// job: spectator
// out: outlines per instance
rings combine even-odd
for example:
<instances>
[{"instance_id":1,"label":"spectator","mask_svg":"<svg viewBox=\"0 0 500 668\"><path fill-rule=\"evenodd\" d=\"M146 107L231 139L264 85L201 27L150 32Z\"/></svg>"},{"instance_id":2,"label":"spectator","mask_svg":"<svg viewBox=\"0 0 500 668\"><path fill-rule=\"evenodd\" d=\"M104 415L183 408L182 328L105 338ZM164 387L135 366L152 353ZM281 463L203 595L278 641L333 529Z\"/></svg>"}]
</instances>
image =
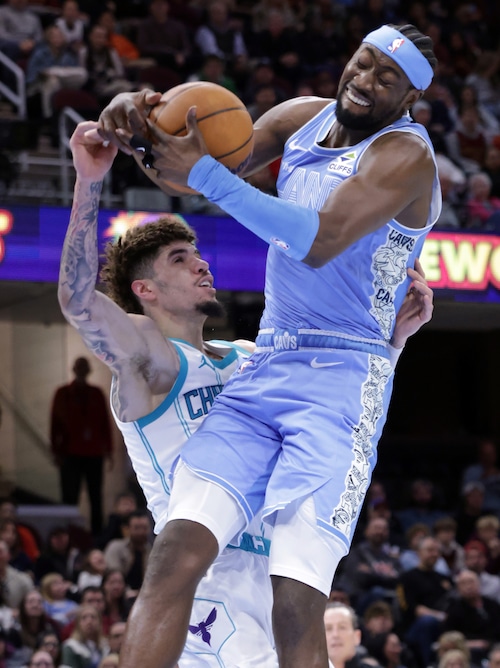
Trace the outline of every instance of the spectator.
<instances>
[{"instance_id":1,"label":"spectator","mask_svg":"<svg viewBox=\"0 0 500 668\"><path fill-rule=\"evenodd\" d=\"M96 548L89 551L83 563L83 570L78 574L77 584L78 590L81 592L89 586L101 586L103 576L107 566L105 557L102 550Z\"/></svg>"},{"instance_id":2,"label":"spectator","mask_svg":"<svg viewBox=\"0 0 500 668\"><path fill-rule=\"evenodd\" d=\"M362 632L362 640L364 645L366 645L365 639L368 639L379 634L386 634L393 630L395 623L393 611L393 607L388 603L384 601L377 601L369 606L365 611L363 615Z\"/></svg>"},{"instance_id":3,"label":"spectator","mask_svg":"<svg viewBox=\"0 0 500 668\"><path fill-rule=\"evenodd\" d=\"M462 488L462 497L459 508L456 515L457 525L457 539L459 543L463 545L469 541L474 533L477 519L486 514L483 510L485 493L484 483L478 481L476 482L472 481L464 484Z\"/></svg>"},{"instance_id":4,"label":"spectator","mask_svg":"<svg viewBox=\"0 0 500 668\"><path fill-rule=\"evenodd\" d=\"M91 509L91 527L93 535L98 535L102 529L102 485L104 460L112 457L112 446L111 425L105 396L101 389L86 382L92 369L86 356L76 359L73 366L74 380L69 384L58 388L53 399L51 414L51 441L54 458L60 469L62 501L66 504L75 506L78 502L82 482L85 478ZM89 70L89 85L102 100L115 94L111 91L119 92L123 74L123 67L115 51L108 49L106 31L101 26L94 26L90 32L88 49L80 52L80 64Z\"/></svg>"},{"instance_id":5,"label":"spectator","mask_svg":"<svg viewBox=\"0 0 500 668\"><path fill-rule=\"evenodd\" d=\"M458 103L449 110L455 124L459 118L460 110L470 107L475 108L478 112L480 123L490 144L494 136L500 133L500 122L495 115L488 110L484 105L479 102L477 91L473 85L463 85L459 91L459 98Z\"/></svg>"},{"instance_id":6,"label":"spectator","mask_svg":"<svg viewBox=\"0 0 500 668\"><path fill-rule=\"evenodd\" d=\"M469 175L468 181L467 222L467 228L496 229L500 229L500 198L491 197L491 179L484 171ZM497 507L496 511L498 514L499 510Z\"/></svg>"},{"instance_id":7,"label":"spectator","mask_svg":"<svg viewBox=\"0 0 500 668\"><path fill-rule=\"evenodd\" d=\"M107 30L109 46L117 52L125 68L133 66L140 58L140 51L136 44L118 30L116 17L114 12L109 9L105 9L99 16L97 23L99 25ZM151 62L147 64L153 64L153 60Z\"/></svg>"},{"instance_id":8,"label":"spectator","mask_svg":"<svg viewBox=\"0 0 500 668\"><path fill-rule=\"evenodd\" d=\"M484 485L484 500L482 510L488 513L496 514L500 514L500 469L498 465L498 454L496 445L492 439L486 438L479 441L477 445L477 458L476 462L467 467L463 474L462 483L479 482Z\"/></svg>"},{"instance_id":9,"label":"spectator","mask_svg":"<svg viewBox=\"0 0 500 668\"><path fill-rule=\"evenodd\" d=\"M411 656L403 657L404 648L398 635L393 632L379 634L371 638L369 642L365 645L371 657L375 659L382 668L403 668L410 665Z\"/></svg>"},{"instance_id":10,"label":"spectator","mask_svg":"<svg viewBox=\"0 0 500 668\"><path fill-rule=\"evenodd\" d=\"M358 626L357 616L352 608L339 603L327 603L324 617L328 656L331 663L337 668L360 668L374 663L365 663L362 656L358 652L361 639L361 632Z\"/></svg>"},{"instance_id":11,"label":"spectator","mask_svg":"<svg viewBox=\"0 0 500 668\"><path fill-rule=\"evenodd\" d=\"M41 583L41 592L43 599L44 610L49 617L56 621L63 627L71 621L75 616L79 605L67 596L71 583L67 581L58 573L49 573L42 578Z\"/></svg>"},{"instance_id":12,"label":"spectator","mask_svg":"<svg viewBox=\"0 0 500 668\"><path fill-rule=\"evenodd\" d=\"M492 183L491 194L494 197L500 198L500 133L493 141L492 145L488 146L484 166L484 170L490 178Z\"/></svg>"},{"instance_id":13,"label":"spectator","mask_svg":"<svg viewBox=\"0 0 500 668\"><path fill-rule=\"evenodd\" d=\"M111 541L106 547L104 552L107 566L110 569L120 570L128 587L133 590L138 591L141 587L146 566L152 546L151 537L151 524L149 516L145 512L137 511L129 516L127 527L127 537Z\"/></svg>"},{"instance_id":14,"label":"spectator","mask_svg":"<svg viewBox=\"0 0 500 668\"><path fill-rule=\"evenodd\" d=\"M488 50L483 50L479 52L473 72L466 77L465 83L473 87L476 91L479 102L498 119L500 119L500 94L498 90L500 63L500 53Z\"/></svg>"},{"instance_id":15,"label":"spectator","mask_svg":"<svg viewBox=\"0 0 500 668\"><path fill-rule=\"evenodd\" d=\"M411 496L409 506L397 512L397 515L404 531L408 530L411 526L417 523L425 523L431 530L435 521L445 515L444 511L437 508L438 504L436 490L434 485L430 480L424 479L417 479L412 482L410 490Z\"/></svg>"},{"instance_id":16,"label":"spectator","mask_svg":"<svg viewBox=\"0 0 500 668\"><path fill-rule=\"evenodd\" d=\"M261 116L275 106L279 101L277 92L272 84L264 84L255 91L253 100L247 105L247 109L254 123L260 116Z\"/></svg>"},{"instance_id":17,"label":"spectator","mask_svg":"<svg viewBox=\"0 0 500 668\"><path fill-rule=\"evenodd\" d=\"M212 53L226 60L229 76L235 78L238 85L238 73L246 74L247 60L247 48L240 30L233 28L227 5L223 0L211 0L207 8L207 19L204 25L200 26L195 34L195 42L202 57Z\"/></svg>"},{"instance_id":18,"label":"spectator","mask_svg":"<svg viewBox=\"0 0 500 668\"><path fill-rule=\"evenodd\" d=\"M75 628L69 639L65 640L62 645L62 663L65 668L94 668L102 659L107 653L108 647L103 635L101 618L95 607L88 605L80 605L77 612Z\"/></svg>"},{"instance_id":19,"label":"spectator","mask_svg":"<svg viewBox=\"0 0 500 668\"><path fill-rule=\"evenodd\" d=\"M470 652L464 635L458 631L446 631L441 634L438 639L436 645L436 656L437 660L432 664L432 668L437 668L438 665L443 656L449 651L454 649L459 650L464 653L469 663L470 661Z\"/></svg>"},{"instance_id":20,"label":"spectator","mask_svg":"<svg viewBox=\"0 0 500 668\"><path fill-rule=\"evenodd\" d=\"M102 587L104 592L105 602L103 617L103 628L109 630L114 623L127 620L133 601L134 600L126 595L126 586L123 574L120 570L108 570L104 576Z\"/></svg>"},{"instance_id":21,"label":"spectator","mask_svg":"<svg viewBox=\"0 0 500 668\"><path fill-rule=\"evenodd\" d=\"M398 587L399 603L403 618L403 623L406 630L405 639L414 653L420 666L426 666L430 663L432 656L431 648L432 644L438 637L442 630L442 625L446 617L445 611L449 596L453 589L453 583L451 578L435 571L435 566L440 555L438 542L432 537L422 538L418 548L419 562L417 567L403 573Z\"/></svg>"},{"instance_id":22,"label":"spectator","mask_svg":"<svg viewBox=\"0 0 500 668\"><path fill-rule=\"evenodd\" d=\"M137 500L133 493L129 492L121 492L115 499L113 511L109 514L106 526L101 536L98 540L98 547L104 548L111 540L124 537L124 528L127 523L129 515L137 510Z\"/></svg>"},{"instance_id":23,"label":"spectator","mask_svg":"<svg viewBox=\"0 0 500 668\"><path fill-rule=\"evenodd\" d=\"M475 572L468 570L463 570L456 576L457 597L450 600L446 611L447 615L444 625L445 630L452 630L459 631L465 636L473 661L479 664L485 659L493 641L497 640L500 627L500 604L493 600L482 596L480 590L480 581L478 576Z\"/></svg>"},{"instance_id":24,"label":"spectator","mask_svg":"<svg viewBox=\"0 0 500 668\"><path fill-rule=\"evenodd\" d=\"M0 501L0 520L9 519L13 520L16 524L17 530L20 536L22 548L33 563L38 557L40 553L39 546L41 542L39 535L34 528L20 521L18 516L16 503L11 499L3 497Z\"/></svg>"},{"instance_id":25,"label":"spectator","mask_svg":"<svg viewBox=\"0 0 500 668\"><path fill-rule=\"evenodd\" d=\"M464 171L468 175L478 172L483 168L488 144L487 138L484 130L481 124L478 110L473 107L466 107L461 111L454 130L445 135L445 141L447 149L448 157Z\"/></svg>"},{"instance_id":26,"label":"spectator","mask_svg":"<svg viewBox=\"0 0 500 668\"><path fill-rule=\"evenodd\" d=\"M36 649L39 650L43 650L50 654L53 660L54 666L59 667L61 660L61 644L58 635L53 632L47 631L37 636Z\"/></svg>"},{"instance_id":27,"label":"spectator","mask_svg":"<svg viewBox=\"0 0 500 668\"><path fill-rule=\"evenodd\" d=\"M168 67L180 73L187 73L187 67L192 54L192 46L188 32L183 23L174 19L169 16L169 3L165 0L153 0L149 6L149 16L141 21L137 34L137 46L142 56L152 58L160 66Z\"/></svg>"},{"instance_id":28,"label":"spectator","mask_svg":"<svg viewBox=\"0 0 500 668\"><path fill-rule=\"evenodd\" d=\"M88 75L86 68L78 66L78 55L68 47L63 33L59 27L54 24L45 29L44 38L34 49L27 63L26 76L27 93L28 97L40 96L42 115L44 119L50 119L53 115L52 98L55 93L62 89L81 89L86 82Z\"/></svg>"},{"instance_id":29,"label":"spectator","mask_svg":"<svg viewBox=\"0 0 500 668\"><path fill-rule=\"evenodd\" d=\"M487 561L486 570L491 573L496 574L500 573L500 540L499 536L500 526L500 521L496 515L486 515L476 520L476 525L475 536L486 546L487 552Z\"/></svg>"},{"instance_id":30,"label":"spectator","mask_svg":"<svg viewBox=\"0 0 500 668\"><path fill-rule=\"evenodd\" d=\"M56 635L58 638L59 628L58 623L47 615L44 609L42 595L37 589L33 589L25 595L19 607L19 631L22 647L26 649L30 655L37 646L37 641L43 634L48 633Z\"/></svg>"},{"instance_id":31,"label":"spectator","mask_svg":"<svg viewBox=\"0 0 500 668\"><path fill-rule=\"evenodd\" d=\"M68 529L62 526L54 526L50 531L48 535L46 548L35 563L35 580L38 584L44 576L49 573L58 573L67 581L74 582L80 557L79 550L71 545L69 533Z\"/></svg>"},{"instance_id":32,"label":"spectator","mask_svg":"<svg viewBox=\"0 0 500 668\"><path fill-rule=\"evenodd\" d=\"M41 649L34 652L32 656L28 665L28 668L56 668L52 655L48 652L42 649Z\"/></svg>"},{"instance_id":33,"label":"spectator","mask_svg":"<svg viewBox=\"0 0 500 668\"><path fill-rule=\"evenodd\" d=\"M32 576L33 568L33 563L22 548L21 538L15 521L11 519L0 520L0 539L6 543L10 552L10 560L8 564L19 571L25 572Z\"/></svg>"},{"instance_id":34,"label":"spectator","mask_svg":"<svg viewBox=\"0 0 500 668\"><path fill-rule=\"evenodd\" d=\"M364 534L364 541L353 547L345 560L345 577L352 587L351 594L355 601L356 613L362 615L367 607L376 600L393 600L401 571L401 567L398 556L400 550L388 544L389 529L387 521L382 518L375 518L368 521Z\"/></svg>"},{"instance_id":35,"label":"spectator","mask_svg":"<svg viewBox=\"0 0 500 668\"><path fill-rule=\"evenodd\" d=\"M238 93L234 80L226 74L226 67L225 60L214 54L209 54L204 59L200 69L188 76L187 82L200 81L204 81L214 83L224 87L236 94Z\"/></svg>"},{"instance_id":36,"label":"spectator","mask_svg":"<svg viewBox=\"0 0 500 668\"><path fill-rule=\"evenodd\" d=\"M4 592L4 603L11 608L19 608L24 596L34 588L33 581L28 575L17 570L9 565L10 555L10 551L6 542L0 539L0 587Z\"/></svg>"},{"instance_id":37,"label":"spectator","mask_svg":"<svg viewBox=\"0 0 500 668\"><path fill-rule=\"evenodd\" d=\"M112 653L119 654L120 652L123 639L125 633L126 623L127 622L121 621L112 624L107 635L109 647L109 651Z\"/></svg>"},{"instance_id":38,"label":"spectator","mask_svg":"<svg viewBox=\"0 0 500 668\"><path fill-rule=\"evenodd\" d=\"M466 654L462 651L457 649L452 649L444 653L439 662L438 668L470 668L470 664Z\"/></svg>"},{"instance_id":39,"label":"spectator","mask_svg":"<svg viewBox=\"0 0 500 668\"><path fill-rule=\"evenodd\" d=\"M438 167L438 176L441 187L442 199L442 208L438 219L435 227L444 228L461 229L464 218L463 207L461 198L466 188L466 178L464 172L460 169L450 160L445 155L437 153L436 160Z\"/></svg>"},{"instance_id":40,"label":"spectator","mask_svg":"<svg viewBox=\"0 0 500 668\"><path fill-rule=\"evenodd\" d=\"M42 38L43 34L42 25L38 16L28 6L28 0L7 0L6 4L0 6L0 50L7 56L16 62L19 62L29 57L35 46Z\"/></svg>"},{"instance_id":41,"label":"spectator","mask_svg":"<svg viewBox=\"0 0 500 668\"><path fill-rule=\"evenodd\" d=\"M61 15L56 19L55 24L63 33L66 43L76 54L84 43L84 36L86 23L81 14L78 2L75 0L64 0L61 7Z\"/></svg>"},{"instance_id":42,"label":"spectator","mask_svg":"<svg viewBox=\"0 0 500 668\"><path fill-rule=\"evenodd\" d=\"M134 90L136 86L126 76L125 68L116 50L109 45L107 30L96 23L90 30L85 46L79 52L79 65L85 67L88 73L87 89L96 96L101 104L105 105L117 94ZM90 366L87 358L78 358L73 369L75 373L75 381L67 387L66 392L71 392L76 399L77 390L83 391L85 385L86 395L96 403L95 407L97 411L95 419L108 420L107 413L105 418L101 407L96 404L101 401L97 398L97 391L102 393L100 389L87 385L86 378L90 372ZM88 437L87 451L92 444L93 453L87 457L102 461L104 457L111 455L111 445L109 428L102 426L102 442L97 449L95 444L91 443L100 432L93 431L87 417L87 428L91 430ZM99 521L95 506L91 506L94 514L92 528L93 533L100 531L102 527L102 517ZM98 468L95 463L91 470L93 475L97 475ZM91 497L91 502L95 501L96 497ZM92 477L93 483L97 484L96 480ZM81 461L84 455L79 455ZM85 434L84 428L81 433ZM88 388L92 388L92 393Z\"/></svg>"},{"instance_id":43,"label":"spectator","mask_svg":"<svg viewBox=\"0 0 500 668\"><path fill-rule=\"evenodd\" d=\"M487 668L500 668L500 644L495 644L489 653L488 657Z\"/></svg>"},{"instance_id":44,"label":"spectator","mask_svg":"<svg viewBox=\"0 0 500 668\"><path fill-rule=\"evenodd\" d=\"M82 592L80 602L81 605L90 605L96 608L103 621L103 632L106 636L110 627L110 623L104 618L105 606L106 608L104 592L100 587L88 586ZM61 640L65 640L69 638L74 630L75 626L75 618L63 627L60 634Z\"/></svg>"},{"instance_id":45,"label":"spectator","mask_svg":"<svg viewBox=\"0 0 500 668\"><path fill-rule=\"evenodd\" d=\"M299 52L299 36L294 26L287 26L284 13L277 9L271 9L268 13L266 27L256 35L251 54L252 58L269 58L278 77L282 78L292 85L303 76Z\"/></svg>"},{"instance_id":46,"label":"spectator","mask_svg":"<svg viewBox=\"0 0 500 668\"><path fill-rule=\"evenodd\" d=\"M113 668L118 667L119 663L119 653L111 652L100 661L98 668Z\"/></svg>"},{"instance_id":47,"label":"spectator","mask_svg":"<svg viewBox=\"0 0 500 668\"><path fill-rule=\"evenodd\" d=\"M444 517L434 523L433 530L433 535L438 542L440 547L440 552L448 568L448 574L454 576L464 568L464 552L463 547L459 545L456 540L457 522L451 517Z\"/></svg>"},{"instance_id":48,"label":"spectator","mask_svg":"<svg viewBox=\"0 0 500 668\"><path fill-rule=\"evenodd\" d=\"M464 551L465 567L478 575L480 583L480 591L482 596L490 598L500 604L500 576L486 572L487 560L487 549L483 542L478 540L472 540L465 544Z\"/></svg>"}]
</instances>

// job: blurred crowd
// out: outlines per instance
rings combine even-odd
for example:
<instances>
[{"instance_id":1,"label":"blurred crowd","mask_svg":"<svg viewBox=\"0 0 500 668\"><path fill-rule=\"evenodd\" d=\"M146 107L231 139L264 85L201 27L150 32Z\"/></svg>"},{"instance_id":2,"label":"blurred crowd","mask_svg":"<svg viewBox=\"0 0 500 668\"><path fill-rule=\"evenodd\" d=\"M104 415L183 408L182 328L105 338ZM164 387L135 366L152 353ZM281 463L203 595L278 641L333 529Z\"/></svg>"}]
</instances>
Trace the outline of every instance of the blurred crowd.
<instances>
[{"instance_id":1,"label":"blurred crowd","mask_svg":"<svg viewBox=\"0 0 500 668\"><path fill-rule=\"evenodd\" d=\"M394 507L384 482L374 479L370 485L350 553L342 561L333 583L325 621L334 668L357 668L358 663L386 668L485 668L494 654L500 668L500 501L500 469L496 444L489 438L478 441L476 461L462 472L460 500L455 505L443 497L439 484L428 479L413 479L407 500ZM99 534L73 525L53 525L44 537L20 512L12 498L0 499L0 664L1 668L40 667L102 668L115 665L129 612L140 589L154 537L150 515L135 492L120 493ZM442 663L445 653L457 650L453 661ZM341 611L330 609L333 603L344 605ZM41 651L47 663L39 663Z\"/></svg>"},{"instance_id":2,"label":"blurred crowd","mask_svg":"<svg viewBox=\"0 0 500 668\"><path fill-rule=\"evenodd\" d=\"M179 83L198 80L216 82L241 96L254 120L282 100L301 95L336 96L340 73L366 33L385 23L412 23L432 38L439 63L433 83L412 111L413 118L427 127L437 153L444 204L438 227L457 229L468 228L497 231L500 225L500 10L498 3L486 1L442 0L259 0L151 0L147 1L47 0L29 4L28 0L4 0L0 4L0 49L25 71L30 118L49 121L67 104L89 118L97 117L99 111L116 93L147 88L164 91ZM254 177L254 184L270 193L274 190L277 164ZM140 179L136 169L122 169L115 186L120 192ZM10 73L3 69L2 79L9 79Z\"/></svg>"}]
</instances>

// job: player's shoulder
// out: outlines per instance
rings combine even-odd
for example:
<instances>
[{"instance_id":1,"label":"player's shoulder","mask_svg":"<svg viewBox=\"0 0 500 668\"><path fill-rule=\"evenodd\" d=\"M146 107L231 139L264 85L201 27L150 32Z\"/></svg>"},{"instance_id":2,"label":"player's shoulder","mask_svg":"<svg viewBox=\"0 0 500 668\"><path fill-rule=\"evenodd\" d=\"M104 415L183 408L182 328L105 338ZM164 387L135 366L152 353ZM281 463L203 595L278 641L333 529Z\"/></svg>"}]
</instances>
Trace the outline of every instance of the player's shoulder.
<instances>
[{"instance_id":1,"label":"player's shoulder","mask_svg":"<svg viewBox=\"0 0 500 668\"><path fill-rule=\"evenodd\" d=\"M317 114L325 107L333 102L333 100L314 96L302 96L289 99L275 106L259 118L256 122L254 126L256 130L263 128L272 129L280 134L285 139L301 127Z\"/></svg>"}]
</instances>

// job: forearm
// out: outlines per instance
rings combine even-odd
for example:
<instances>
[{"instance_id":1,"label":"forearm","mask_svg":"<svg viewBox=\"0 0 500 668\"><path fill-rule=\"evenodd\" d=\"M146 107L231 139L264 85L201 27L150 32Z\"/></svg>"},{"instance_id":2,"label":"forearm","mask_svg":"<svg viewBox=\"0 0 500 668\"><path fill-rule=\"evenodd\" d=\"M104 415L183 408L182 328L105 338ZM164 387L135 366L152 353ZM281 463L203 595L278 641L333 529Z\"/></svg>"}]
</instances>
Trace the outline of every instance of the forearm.
<instances>
[{"instance_id":1,"label":"forearm","mask_svg":"<svg viewBox=\"0 0 500 668\"><path fill-rule=\"evenodd\" d=\"M103 182L80 181L77 177L69 226L64 241L61 259L58 290L58 296L62 311L68 319L80 317L88 308L94 296L99 267L97 237L97 221L99 202Z\"/></svg>"}]
</instances>

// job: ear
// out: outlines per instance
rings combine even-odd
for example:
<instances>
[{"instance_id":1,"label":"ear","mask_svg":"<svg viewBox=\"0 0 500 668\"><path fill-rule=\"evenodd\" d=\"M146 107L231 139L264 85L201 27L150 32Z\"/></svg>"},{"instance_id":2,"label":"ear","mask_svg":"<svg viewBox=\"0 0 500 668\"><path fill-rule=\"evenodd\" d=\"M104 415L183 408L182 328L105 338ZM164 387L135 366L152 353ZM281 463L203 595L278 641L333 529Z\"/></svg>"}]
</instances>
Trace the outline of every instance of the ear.
<instances>
[{"instance_id":1,"label":"ear","mask_svg":"<svg viewBox=\"0 0 500 668\"><path fill-rule=\"evenodd\" d=\"M407 107L408 112L414 104L423 97L424 93L424 91L413 89L411 89L407 96L407 97L406 103Z\"/></svg>"},{"instance_id":2,"label":"ear","mask_svg":"<svg viewBox=\"0 0 500 668\"><path fill-rule=\"evenodd\" d=\"M156 298L156 294L154 290L153 283L148 279L137 279L132 282L131 287L132 291L135 295L140 301L152 301Z\"/></svg>"}]
</instances>

